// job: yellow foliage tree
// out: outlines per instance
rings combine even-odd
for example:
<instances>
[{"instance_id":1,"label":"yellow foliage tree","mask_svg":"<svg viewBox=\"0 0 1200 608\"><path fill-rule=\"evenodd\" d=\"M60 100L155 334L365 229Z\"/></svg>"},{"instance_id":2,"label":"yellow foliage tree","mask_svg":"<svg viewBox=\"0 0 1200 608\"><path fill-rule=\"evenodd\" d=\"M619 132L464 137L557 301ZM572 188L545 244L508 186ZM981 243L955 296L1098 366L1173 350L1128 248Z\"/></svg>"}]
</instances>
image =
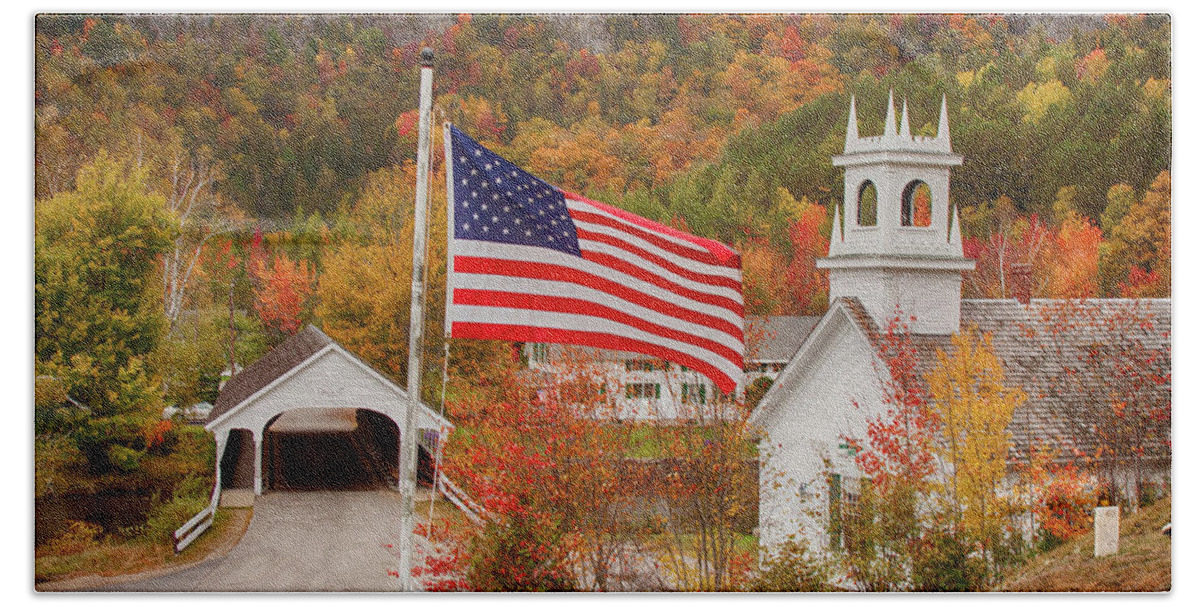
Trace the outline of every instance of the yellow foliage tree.
<instances>
[{"instance_id":1,"label":"yellow foliage tree","mask_svg":"<svg viewBox=\"0 0 1200 608\"><path fill-rule=\"evenodd\" d=\"M939 349L937 355L938 365L926 375L932 403L941 421L941 440L937 449L943 469L940 493L946 510L968 535L988 549L992 547L1012 508L1004 487L1011 436L1007 429L1015 411L1026 399L1022 390L1005 387L1003 369L993 350L990 335L972 329L953 335L952 340L953 351L948 354Z\"/></svg>"}]
</instances>

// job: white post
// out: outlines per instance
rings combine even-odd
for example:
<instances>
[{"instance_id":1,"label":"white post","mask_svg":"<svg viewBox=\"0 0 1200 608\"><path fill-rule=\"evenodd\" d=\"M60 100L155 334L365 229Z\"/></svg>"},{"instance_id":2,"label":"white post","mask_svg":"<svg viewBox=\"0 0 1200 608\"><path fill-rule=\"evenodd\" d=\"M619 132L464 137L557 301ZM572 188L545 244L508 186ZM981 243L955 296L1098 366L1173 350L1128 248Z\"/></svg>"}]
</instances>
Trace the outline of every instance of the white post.
<instances>
[{"instance_id":1,"label":"white post","mask_svg":"<svg viewBox=\"0 0 1200 608\"><path fill-rule=\"evenodd\" d=\"M1096 507L1094 511L1094 557L1098 558L1117 553L1119 548L1119 507L1111 506L1107 507Z\"/></svg>"},{"instance_id":2,"label":"white post","mask_svg":"<svg viewBox=\"0 0 1200 608\"><path fill-rule=\"evenodd\" d=\"M222 483L221 478L222 472L221 463L228 440L228 430L218 435L214 433L214 439L216 440L215 455L215 478L214 487L210 501L214 508L218 505L221 492L221 487Z\"/></svg>"},{"instance_id":3,"label":"white post","mask_svg":"<svg viewBox=\"0 0 1200 608\"><path fill-rule=\"evenodd\" d=\"M253 435L255 451L254 466L254 491L256 497L262 494L262 458L263 438L257 433Z\"/></svg>"},{"instance_id":4,"label":"white post","mask_svg":"<svg viewBox=\"0 0 1200 608\"><path fill-rule=\"evenodd\" d=\"M433 51L427 47L422 50L421 64L418 144L415 207L413 219L413 249L407 377L408 406L405 418L405 425L400 437L402 451L400 477L402 498L399 576L404 592L418 591L418 586L411 573L414 547L413 538L417 455L416 418L420 404L421 351L423 339L423 302L427 213L429 203L428 182L430 161Z\"/></svg>"}]
</instances>

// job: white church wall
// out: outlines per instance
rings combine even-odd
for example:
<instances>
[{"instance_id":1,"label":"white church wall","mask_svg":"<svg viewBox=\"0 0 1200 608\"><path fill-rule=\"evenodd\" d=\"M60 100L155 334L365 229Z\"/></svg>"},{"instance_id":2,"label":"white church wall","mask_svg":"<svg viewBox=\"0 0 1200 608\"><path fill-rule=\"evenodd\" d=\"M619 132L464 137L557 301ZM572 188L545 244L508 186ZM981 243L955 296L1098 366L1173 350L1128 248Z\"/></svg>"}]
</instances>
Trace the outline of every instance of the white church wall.
<instances>
[{"instance_id":1,"label":"white church wall","mask_svg":"<svg viewBox=\"0 0 1200 608\"><path fill-rule=\"evenodd\" d=\"M820 342L806 347L815 349L816 355L807 357L808 367L795 373L776 396L779 400L764 424L764 436L760 444L760 544L768 553L790 535L799 534L808 540L811 547L819 550L825 546L828 496L826 473L841 475L844 484L860 477L851 453L840 446L844 437L865 438L867 419L881 410L879 374L871 362L877 359L869 343L847 319L832 326Z\"/></svg>"}]
</instances>

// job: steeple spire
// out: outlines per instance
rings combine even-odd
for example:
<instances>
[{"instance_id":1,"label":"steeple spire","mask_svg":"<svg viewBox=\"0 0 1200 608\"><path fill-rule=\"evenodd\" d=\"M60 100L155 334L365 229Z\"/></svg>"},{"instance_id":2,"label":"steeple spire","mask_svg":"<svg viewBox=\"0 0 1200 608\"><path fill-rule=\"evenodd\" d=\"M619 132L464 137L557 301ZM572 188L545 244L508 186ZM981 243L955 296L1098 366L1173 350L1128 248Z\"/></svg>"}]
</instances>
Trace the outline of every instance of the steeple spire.
<instances>
[{"instance_id":1,"label":"steeple spire","mask_svg":"<svg viewBox=\"0 0 1200 608\"><path fill-rule=\"evenodd\" d=\"M896 120L893 96L893 93L890 89L885 121L884 132L883 137L886 139L893 139L896 135Z\"/></svg>"},{"instance_id":2,"label":"steeple spire","mask_svg":"<svg viewBox=\"0 0 1200 608\"><path fill-rule=\"evenodd\" d=\"M882 136L858 137L856 114L849 117L847 151L830 159L835 167L845 167L843 207L834 210L827 257L816 260L817 268L828 270L830 301L843 297L855 297L881 327L899 310L915 318L909 330L918 334L948 335L959 330L962 272L974 269L976 261L964 257L959 213L950 203L950 169L962 165L962 157L950 151L947 101L943 100L937 137L914 137L907 100L897 109L894 91L889 92ZM927 205L917 222L917 204Z\"/></svg>"},{"instance_id":3,"label":"steeple spire","mask_svg":"<svg viewBox=\"0 0 1200 608\"><path fill-rule=\"evenodd\" d=\"M939 149L947 152L951 152L950 139L950 131L949 127L947 105L946 96L943 95L940 112L937 139Z\"/></svg>"},{"instance_id":4,"label":"steeple spire","mask_svg":"<svg viewBox=\"0 0 1200 608\"><path fill-rule=\"evenodd\" d=\"M852 94L849 114L846 139L844 151L849 152L856 147L852 145L852 142L856 143L859 137L858 132L856 105L855 98Z\"/></svg>"},{"instance_id":5,"label":"steeple spire","mask_svg":"<svg viewBox=\"0 0 1200 608\"><path fill-rule=\"evenodd\" d=\"M948 238L948 242L953 252L959 255L963 255L963 249L961 233L961 229L959 223L956 205L951 205L951 220Z\"/></svg>"}]
</instances>

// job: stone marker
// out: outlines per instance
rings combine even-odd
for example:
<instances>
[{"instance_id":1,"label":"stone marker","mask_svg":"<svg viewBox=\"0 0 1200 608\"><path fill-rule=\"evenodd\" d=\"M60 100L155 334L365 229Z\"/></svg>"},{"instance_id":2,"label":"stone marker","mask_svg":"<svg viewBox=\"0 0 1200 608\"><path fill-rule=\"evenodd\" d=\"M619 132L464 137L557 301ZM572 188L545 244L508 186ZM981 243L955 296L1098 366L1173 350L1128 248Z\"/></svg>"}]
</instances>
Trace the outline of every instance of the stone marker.
<instances>
[{"instance_id":1,"label":"stone marker","mask_svg":"<svg viewBox=\"0 0 1200 608\"><path fill-rule=\"evenodd\" d=\"M1119 507L1112 506L1108 507L1097 507L1094 512L1094 557L1100 557L1117 553L1119 544Z\"/></svg>"}]
</instances>

